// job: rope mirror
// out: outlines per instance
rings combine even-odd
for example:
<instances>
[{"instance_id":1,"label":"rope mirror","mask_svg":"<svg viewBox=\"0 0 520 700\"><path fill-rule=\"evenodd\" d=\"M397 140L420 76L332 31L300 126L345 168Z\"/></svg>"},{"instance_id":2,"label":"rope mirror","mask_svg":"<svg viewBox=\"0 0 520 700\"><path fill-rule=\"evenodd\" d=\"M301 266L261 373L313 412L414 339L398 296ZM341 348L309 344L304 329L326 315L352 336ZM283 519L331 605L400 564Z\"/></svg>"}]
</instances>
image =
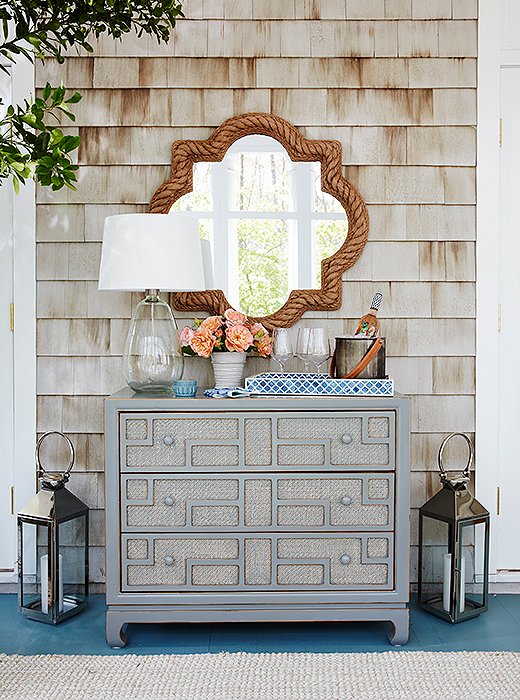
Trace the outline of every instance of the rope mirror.
<instances>
[{"instance_id":1,"label":"rope mirror","mask_svg":"<svg viewBox=\"0 0 520 700\"><path fill-rule=\"evenodd\" d=\"M173 204L181 197L193 190L193 164L200 162L221 162L230 147L241 137L252 135L261 135L273 138L284 147L290 159L295 162L319 162L321 166L321 190L337 199L345 211L348 226L346 239L335 253L321 261L321 287L316 289L292 289L287 300L275 313L255 318L269 328L293 326L305 311L330 311L339 309L342 302L342 274L358 260L367 241L369 226L368 213L364 202L356 190L342 175L342 147L338 141L305 139L296 127L278 116L262 113L249 113L228 119L206 140L185 140L175 141L172 146L172 175L154 193L149 206L150 213L168 213ZM231 304L222 290L212 289L199 292L171 293L170 298L171 305L180 311L195 312L207 311L210 315L221 315Z\"/></svg>"}]
</instances>

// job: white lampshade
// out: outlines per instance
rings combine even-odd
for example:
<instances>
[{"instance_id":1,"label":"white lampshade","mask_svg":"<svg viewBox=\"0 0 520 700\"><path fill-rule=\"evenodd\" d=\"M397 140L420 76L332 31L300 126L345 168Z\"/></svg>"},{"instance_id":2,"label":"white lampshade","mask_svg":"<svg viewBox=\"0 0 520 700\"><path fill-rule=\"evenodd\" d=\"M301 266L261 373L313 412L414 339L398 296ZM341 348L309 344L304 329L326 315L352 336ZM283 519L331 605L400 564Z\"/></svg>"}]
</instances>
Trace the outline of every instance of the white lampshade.
<instances>
[{"instance_id":1,"label":"white lampshade","mask_svg":"<svg viewBox=\"0 0 520 700\"><path fill-rule=\"evenodd\" d=\"M98 289L107 290L134 291L153 289L165 291L199 291L205 289L205 285L201 244L198 223L196 219L176 213L161 214L136 213L110 216L105 219Z\"/></svg>"}]
</instances>

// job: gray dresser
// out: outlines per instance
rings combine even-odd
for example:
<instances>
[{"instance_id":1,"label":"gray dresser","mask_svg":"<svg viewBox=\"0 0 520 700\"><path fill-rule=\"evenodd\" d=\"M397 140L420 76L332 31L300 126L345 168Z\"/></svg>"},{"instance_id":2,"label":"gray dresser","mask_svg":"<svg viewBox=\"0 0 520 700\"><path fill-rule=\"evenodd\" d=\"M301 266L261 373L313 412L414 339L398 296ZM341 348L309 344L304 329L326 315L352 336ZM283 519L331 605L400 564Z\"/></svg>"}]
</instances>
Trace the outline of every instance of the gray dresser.
<instances>
[{"instance_id":1,"label":"gray dresser","mask_svg":"<svg viewBox=\"0 0 520 700\"><path fill-rule=\"evenodd\" d=\"M136 622L383 620L393 623L389 637L393 644L405 644L408 638L409 546L409 401L405 398L303 398L181 399L143 396L124 389L106 400L106 503L107 643L114 648L125 645L124 624Z\"/></svg>"}]
</instances>

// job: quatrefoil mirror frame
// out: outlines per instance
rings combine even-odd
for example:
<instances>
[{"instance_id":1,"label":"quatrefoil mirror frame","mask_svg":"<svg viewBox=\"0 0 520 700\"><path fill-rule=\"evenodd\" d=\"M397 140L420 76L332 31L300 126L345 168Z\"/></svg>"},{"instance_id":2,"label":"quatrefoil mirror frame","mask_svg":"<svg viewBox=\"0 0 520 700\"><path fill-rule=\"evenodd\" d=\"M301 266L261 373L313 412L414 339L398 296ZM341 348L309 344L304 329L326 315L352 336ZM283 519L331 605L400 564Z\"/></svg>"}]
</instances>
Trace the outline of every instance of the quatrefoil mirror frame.
<instances>
[{"instance_id":1,"label":"quatrefoil mirror frame","mask_svg":"<svg viewBox=\"0 0 520 700\"><path fill-rule=\"evenodd\" d=\"M347 220L347 235L341 247L332 255L321 261L321 287L316 289L292 289L284 305L274 313L253 319L271 328L293 326L306 311L330 311L340 309L342 301L342 274L356 263L362 252L368 238L369 222L366 206L360 195L342 174L342 147L340 142L332 140L317 140L304 138L295 126L278 116L265 113L249 113L229 118L223 122L207 140L177 140L172 145L172 175L154 193L149 206L149 213L168 213L173 204L182 196L193 191L193 164L199 162L221 162L234 142L245 136L258 135L272 137L284 147L290 159L295 162L321 162L321 190L335 197L344 208ZM206 312L212 315L222 315L231 305L221 289L193 292L171 293L169 302L178 310L188 312Z\"/></svg>"}]
</instances>

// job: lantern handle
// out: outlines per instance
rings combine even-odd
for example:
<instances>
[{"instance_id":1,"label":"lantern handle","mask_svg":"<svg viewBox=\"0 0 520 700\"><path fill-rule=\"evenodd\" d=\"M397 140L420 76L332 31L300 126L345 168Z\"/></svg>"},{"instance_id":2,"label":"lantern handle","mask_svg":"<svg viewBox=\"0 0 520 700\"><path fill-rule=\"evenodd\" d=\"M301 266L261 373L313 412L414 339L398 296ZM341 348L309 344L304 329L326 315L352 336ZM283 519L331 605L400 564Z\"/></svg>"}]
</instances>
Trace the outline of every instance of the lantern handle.
<instances>
[{"instance_id":1,"label":"lantern handle","mask_svg":"<svg viewBox=\"0 0 520 700\"><path fill-rule=\"evenodd\" d=\"M469 451L469 457L466 466L462 472L462 478L464 482L469 481L470 475L470 468L473 461L474 455L473 445L472 445L471 441L467 435L463 433L450 433L443 441L440 447L438 455L438 467L441 474L441 480L443 483L449 480L448 472L446 470L444 466L443 457L444 450L447 444L453 437L460 436L466 441Z\"/></svg>"},{"instance_id":2,"label":"lantern handle","mask_svg":"<svg viewBox=\"0 0 520 700\"><path fill-rule=\"evenodd\" d=\"M38 476L43 478L46 476L50 477L52 481L61 481L66 483L75 461L75 454L74 447L70 439L60 431L48 431L41 436L37 442L35 453L35 457ZM42 467L40 459L40 450L44 439L51 435L59 435L67 442L70 454L70 461L68 466L64 471L54 472L49 472Z\"/></svg>"}]
</instances>

